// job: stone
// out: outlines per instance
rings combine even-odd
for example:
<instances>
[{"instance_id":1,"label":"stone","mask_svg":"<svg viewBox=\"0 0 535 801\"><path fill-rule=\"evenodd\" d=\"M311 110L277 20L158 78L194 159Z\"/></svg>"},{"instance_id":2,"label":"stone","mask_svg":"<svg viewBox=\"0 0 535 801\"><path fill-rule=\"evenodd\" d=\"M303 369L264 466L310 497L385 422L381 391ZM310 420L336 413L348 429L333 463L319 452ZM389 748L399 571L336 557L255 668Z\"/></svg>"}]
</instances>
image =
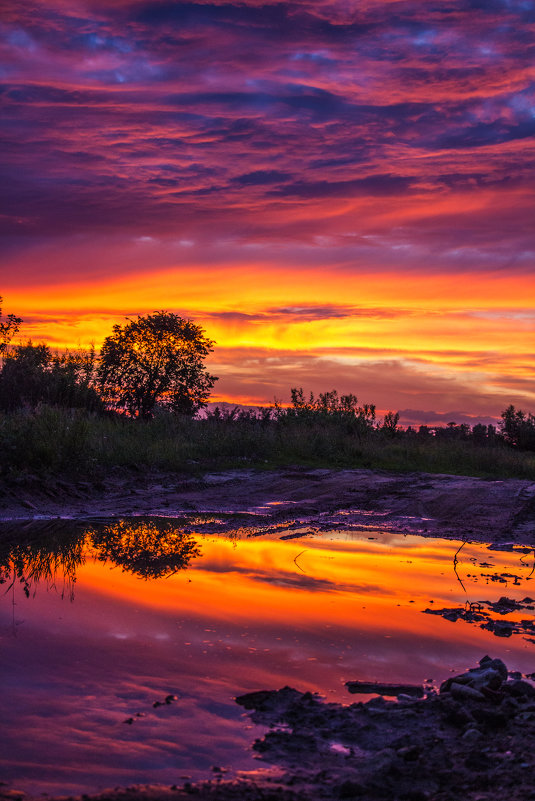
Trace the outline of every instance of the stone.
<instances>
[{"instance_id":1,"label":"stone","mask_svg":"<svg viewBox=\"0 0 535 801\"><path fill-rule=\"evenodd\" d=\"M455 700L462 701L470 700L479 701L484 701L485 697L483 693L473 687L466 684L456 683L455 681L450 684L450 693Z\"/></svg>"},{"instance_id":2,"label":"stone","mask_svg":"<svg viewBox=\"0 0 535 801\"><path fill-rule=\"evenodd\" d=\"M476 727L472 727L467 729L464 733L461 738L465 742L470 743L475 742L481 738L481 733Z\"/></svg>"},{"instance_id":3,"label":"stone","mask_svg":"<svg viewBox=\"0 0 535 801\"><path fill-rule=\"evenodd\" d=\"M513 696L516 697L524 697L531 698L535 697L535 687L528 682L521 679L514 679L509 681L504 685L503 689Z\"/></svg>"}]
</instances>

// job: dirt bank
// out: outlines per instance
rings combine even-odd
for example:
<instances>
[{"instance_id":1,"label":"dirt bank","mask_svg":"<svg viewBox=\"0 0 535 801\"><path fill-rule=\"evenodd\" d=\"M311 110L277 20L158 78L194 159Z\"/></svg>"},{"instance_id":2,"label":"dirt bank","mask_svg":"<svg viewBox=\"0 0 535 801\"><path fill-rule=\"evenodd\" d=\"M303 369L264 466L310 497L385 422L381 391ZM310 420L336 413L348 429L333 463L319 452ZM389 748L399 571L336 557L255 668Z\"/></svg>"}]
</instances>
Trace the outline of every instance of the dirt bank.
<instances>
[{"instance_id":1,"label":"dirt bank","mask_svg":"<svg viewBox=\"0 0 535 801\"><path fill-rule=\"evenodd\" d=\"M0 519L43 517L65 517L86 518L137 515L185 516L203 513L240 514L242 524L251 527L251 532L284 527L290 531L307 526L312 530L349 526L354 528L376 526L395 531L472 540L533 544L535 540L535 481L511 479L501 481L459 476L420 473L398 474L367 470L312 470L296 467L277 471L236 470L194 477L169 473L147 473L143 471L115 470L93 482L62 480L43 481L37 478L5 484L0 488ZM229 527L236 527L236 519L228 519Z\"/></svg>"}]
</instances>

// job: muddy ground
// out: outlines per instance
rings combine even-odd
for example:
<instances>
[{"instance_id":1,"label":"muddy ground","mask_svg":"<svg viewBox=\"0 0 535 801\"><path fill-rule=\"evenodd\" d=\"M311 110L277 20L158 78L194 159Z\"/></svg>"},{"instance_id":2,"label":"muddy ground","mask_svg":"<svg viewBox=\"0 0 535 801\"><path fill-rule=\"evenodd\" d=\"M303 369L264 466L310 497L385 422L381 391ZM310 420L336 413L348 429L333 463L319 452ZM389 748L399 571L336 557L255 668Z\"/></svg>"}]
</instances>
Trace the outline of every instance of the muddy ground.
<instances>
[{"instance_id":1,"label":"muddy ground","mask_svg":"<svg viewBox=\"0 0 535 801\"><path fill-rule=\"evenodd\" d=\"M360 801L527 801L535 799L535 686L517 674L509 674L503 661L485 656L472 670L447 680L439 689L425 688L425 698L417 699L401 692L395 700L381 695L365 703L345 705L324 702L320 697L287 687L277 691L257 691L235 699L251 714L253 722L266 726L267 732L252 745L267 770L229 780L215 769L213 780L181 787L142 787L118 788L93 796L82 796L78 801L263 801L328 801L336 799L356 799Z\"/></svg>"},{"instance_id":2,"label":"muddy ground","mask_svg":"<svg viewBox=\"0 0 535 801\"><path fill-rule=\"evenodd\" d=\"M183 475L118 469L94 481L44 480L30 477L0 486L0 520L41 517L105 518L138 515L190 516L202 513L239 513L242 525L258 530L307 527L317 531L340 526L363 527L380 526L387 530L476 541L535 544L535 482L515 479L495 480L426 473L397 474L363 469L338 471L295 467L276 471L236 470L194 477ZM229 527L236 527L236 518L229 520Z\"/></svg>"},{"instance_id":3,"label":"muddy ground","mask_svg":"<svg viewBox=\"0 0 535 801\"><path fill-rule=\"evenodd\" d=\"M441 693L429 690L422 700L404 696L388 700L380 696L366 703L331 704L291 689L258 688L260 692L238 700L257 722L267 727L266 735L252 744L266 770L227 781L223 773L204 783L179 787L137 787L117 789L92 797L90 801L185 801L311 801L315 799L360 799L364 801L524 801L535 800L535 689L518 676L503 680L476 696L447 688ZM509 543L535 546L535 482L516 480L501 481L420 473L399 475L367 470L308 470L296 467L272 472L241 470L196 477L118 470L91 483L66 480L43 482L35 477L0 487L0 521L65 517L91 520L136 515L160 515L193 518L197 515L223 515L223 524L235 529L238 523L248 534L260 533L286 537L341 527L365 530L371 526L398 532L495 543L502 548ZM0 785L0 798L17 799L20 795Z\"/></svg>"}]
</instances>

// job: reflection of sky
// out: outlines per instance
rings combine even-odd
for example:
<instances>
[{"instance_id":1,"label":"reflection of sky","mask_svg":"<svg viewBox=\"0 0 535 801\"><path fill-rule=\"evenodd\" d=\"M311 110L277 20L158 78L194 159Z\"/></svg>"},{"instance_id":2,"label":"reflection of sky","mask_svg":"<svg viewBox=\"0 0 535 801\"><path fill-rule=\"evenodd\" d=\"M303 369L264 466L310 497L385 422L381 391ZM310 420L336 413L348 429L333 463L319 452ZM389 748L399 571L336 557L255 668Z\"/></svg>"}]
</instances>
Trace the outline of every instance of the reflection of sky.
<instances>
[{"instance_id":1,"label":"reflection of sky","mask_svg":"<svg viewBox=\"0 0 535 801\"><path fill-rule=\"evenodd\" d=\"M530 593L531 562L521 563L519 556L466 545L459 554L458 574L467 589L465 593L451 566L459 543L371 533L341 534L288 541L200 539L201 555L186 572L150 583L91 559L79 570L73 603L40 585L28 600L17 587L13 625L11 596L5 596L1 609L3 710L2 714L5 743L0 761L3 779L34 792L71 792L137 782L180 783L182 776L204 776L214 764L249 769L253 764L246 750L255 735L232 698L245 691L290 686L324 693L329 700L352 701L342 684L349 679L420 682L429 677L441 681L449 672L471 666L486 653L504 658L511 669L532 670L534 646L519 638L502 640L479 628L421 613L430 605L437 608L508 595L519 599ZM523 577L519 586L487 583L482 573L507 572ZM153 708L152 703L172 693L180 697L174 704ZM143 712L130 726L122 721Z\"/></svg>"}]
</instances>

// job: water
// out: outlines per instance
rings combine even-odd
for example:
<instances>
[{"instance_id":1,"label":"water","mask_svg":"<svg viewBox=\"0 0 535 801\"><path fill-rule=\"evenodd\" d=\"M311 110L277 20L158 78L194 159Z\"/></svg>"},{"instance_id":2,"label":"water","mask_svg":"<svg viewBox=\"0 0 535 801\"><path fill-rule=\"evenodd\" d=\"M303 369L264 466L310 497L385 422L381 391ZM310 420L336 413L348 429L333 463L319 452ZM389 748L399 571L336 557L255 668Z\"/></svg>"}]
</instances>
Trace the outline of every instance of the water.
<instances>
[{"instance_id":1,"label":"water","mask_svg":"<svg viewBox=\"0 0 535 801\"><path fill-rule=\"evenodd\" d=\"M28 530L0 538L0 599L2 748L0 754L0 780L31 794L94 792L110 787L140 783L179 784L213 775L214 766L237 772L257 769L249 746L263 731L253 725L233 699L244 692L290 685L347 704L355 701L343 684L349 679L420 683L430 678L436 682L474 665L485 653L502 657L509 667L525 673L535 671L535 635L519 622L533 619L534 611L524 608L500 617L517 622L520 630L505 638L462 619L452 622L423 610L464 607L467 602L497 601L503 595L520 601L533 592L533 554L525 549L501 551L446 540L394 535L369 528L366 532L340 531L285 540L263 537L201 535L164 523L164 536L147 522L143 531L138 523L113 529L50 534L50 525L45 540Z\"/></svg>"}]
</instances>

